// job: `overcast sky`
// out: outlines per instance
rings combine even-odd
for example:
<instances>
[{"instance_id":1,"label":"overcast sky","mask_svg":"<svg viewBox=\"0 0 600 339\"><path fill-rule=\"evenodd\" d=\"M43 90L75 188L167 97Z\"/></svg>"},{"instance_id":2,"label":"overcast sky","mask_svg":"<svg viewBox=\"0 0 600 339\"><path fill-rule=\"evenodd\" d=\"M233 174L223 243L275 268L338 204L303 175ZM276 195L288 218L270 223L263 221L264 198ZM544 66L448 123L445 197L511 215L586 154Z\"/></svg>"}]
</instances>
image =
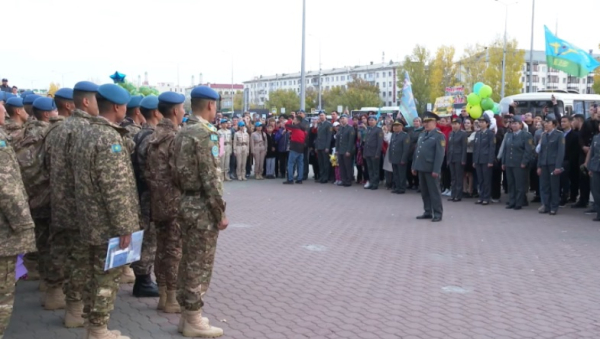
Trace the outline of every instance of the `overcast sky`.
<instances>
[{"instance_id":1,"label":"overcast sky","mask_svg":"<svg viewBox=\"0 0 600 339\"><path fill-rule=\"evenodd\" d=\"M99 1L77 0L12 0L0 15L4 33L0 51L0 77L9 78L10 84L25 88L46 88L52 80L71 87L78 80L90 79L102 83L111 81L108 76L118 70L133 82L147 70L151 84L158 82L179 82L182 86L191 84L191 76L203 73L204 82L231 83L233 63L233 78L236 83L251 79L256 76L300 71L301 54L302 0L163 0L107 0ZM441 44L455 45L459 56L466 45L477 42L485 44L504 33L505 6L496 0L429 0L407 1L379 0L358 1L328 0L306 0L306 70L318 70L320 39L322 68L340 67L381 61L383 51L386 61L403 59L417 43L425 45L433 51ZM558 18L558 36L582 48L599 50L598 18L592 15L600 13L600 0L537 0L535 14L534 49L544 49L544 23L554 32ZM508 35L518 39L520 47L528 50L530 43L532 0L508 1L509 6Z\"/></svg>"}]
</instances>

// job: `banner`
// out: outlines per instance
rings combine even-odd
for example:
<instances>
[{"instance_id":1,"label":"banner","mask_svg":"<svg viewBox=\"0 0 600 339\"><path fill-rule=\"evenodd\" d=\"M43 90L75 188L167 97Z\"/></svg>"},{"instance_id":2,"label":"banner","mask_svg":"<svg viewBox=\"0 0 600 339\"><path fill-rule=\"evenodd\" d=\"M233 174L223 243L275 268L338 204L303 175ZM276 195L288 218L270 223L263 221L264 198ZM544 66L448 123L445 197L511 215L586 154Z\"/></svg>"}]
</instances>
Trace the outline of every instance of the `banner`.
<instances>
[{"instance_id":1,"label":"banner","mask_svg":"<svg viewBox=\"0 0 600 339\"><path fill-rule=\"evenodd\" d=\"M445 96L453 96L454 98L454 104L466 104L466 99L464 86L457 86L453 87L446 87L445 92Z\"/></svg>"},{"instance_id":2,"label":"banner","mask_svg":"<svg viewBox=\"0 0 600 339\"><path fill-rule=\"evenodd\" d=\"M433 110L433 112L439 115L440 116L448 116L453 114L454 110L454 96L444 96L442 97L438 97L435 102Z\"/></svg>"},{"instance_id":3,"label":"banner","mask_svg":"<svg viewBox=\"0 0 600 339\"><path fill-rule=\"evenodd\" d=\"M600 62L593 58L593 56L581 49L564 40L558 38L544 25L545 30L546 46L546 57L548 66L555 69L560 70L570 75L582 78L587 76L591 72L600 65Z\"/></svg>"},{"instance_id":4,"label":"banner","mask_svg":"<svg viewBox=\"0 0 600 339\"><path fill-rule=\"evenodd\" d=\"M408 126L411 127L413 126L413 120L418 117L418 113L416 109L416 105L414 96L413 96L411 84L408 72L405 72L405 76L400 105L399 109L405 119Z\"/></svg>"}]
</instances>

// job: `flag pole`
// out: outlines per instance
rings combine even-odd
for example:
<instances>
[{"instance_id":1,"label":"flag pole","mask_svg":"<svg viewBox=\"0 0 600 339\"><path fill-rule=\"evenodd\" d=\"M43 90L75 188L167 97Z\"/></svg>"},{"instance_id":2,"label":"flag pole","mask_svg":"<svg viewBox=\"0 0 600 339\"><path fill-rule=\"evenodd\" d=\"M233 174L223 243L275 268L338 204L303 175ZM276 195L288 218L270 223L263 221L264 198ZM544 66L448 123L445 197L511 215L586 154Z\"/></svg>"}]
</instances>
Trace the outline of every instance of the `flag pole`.
<instances>
[{"instance_id":1,"label":"flag pole","mask_svg":"<svg viewBox=\"0 0 600 339\"><path fill-rule=\"evenodd\" d=\"M531 30L530 52L529 64L530 68L528 79L529 81L529 87L528 92L532 94L532 88L533 88L532 84L533 62L533 53L534 31L534 21L535 15L534 17L535 9L535 0L533 0L532 3L532 9Z\"/></svg>"}]
</instances>

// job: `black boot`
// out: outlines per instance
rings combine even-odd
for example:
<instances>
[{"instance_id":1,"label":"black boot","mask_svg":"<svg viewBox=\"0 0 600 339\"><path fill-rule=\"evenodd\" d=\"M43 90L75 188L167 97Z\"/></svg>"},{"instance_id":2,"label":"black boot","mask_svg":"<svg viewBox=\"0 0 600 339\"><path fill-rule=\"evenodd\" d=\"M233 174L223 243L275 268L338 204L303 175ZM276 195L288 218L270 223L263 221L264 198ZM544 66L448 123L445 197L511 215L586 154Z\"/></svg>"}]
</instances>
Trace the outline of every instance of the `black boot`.
<instances>
[{"instance_id":1,"label":"black boot","mask_svg":"<svg viewBox=\"0 0 600 339\"><path fill-rule=\"evenodd\" d=\"M153 282L150 275L136 275L136 279L133 288L133 295L136 297L159 297L159 293L157 283Z\"/></svg>"}]
</instances>

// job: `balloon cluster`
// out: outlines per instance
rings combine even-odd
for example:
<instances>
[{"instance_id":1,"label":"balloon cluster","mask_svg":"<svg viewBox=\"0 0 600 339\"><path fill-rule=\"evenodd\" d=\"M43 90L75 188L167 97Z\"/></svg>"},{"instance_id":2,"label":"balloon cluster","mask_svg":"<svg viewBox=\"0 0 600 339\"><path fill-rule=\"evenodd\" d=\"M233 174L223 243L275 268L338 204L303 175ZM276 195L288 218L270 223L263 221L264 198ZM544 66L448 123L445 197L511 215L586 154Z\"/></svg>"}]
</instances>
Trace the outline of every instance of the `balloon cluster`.
<instances>
[{"instance_id":1,"label":"balloon cluster","mask_svg":"<svg viewBox=\"0 0 600 339\"><path fill-rule=\"evenodd\" d=\"M473 90L474 91L467 96L467 103L466 109L472 119L479 119L482 115L484 111L491 111L495 114L500 114L500 106L497 102L496 104L491 97L492 93L492 89L489 85L485 85L483 82L479 82L474 85Z\"/></svg>"}]
</instances>

